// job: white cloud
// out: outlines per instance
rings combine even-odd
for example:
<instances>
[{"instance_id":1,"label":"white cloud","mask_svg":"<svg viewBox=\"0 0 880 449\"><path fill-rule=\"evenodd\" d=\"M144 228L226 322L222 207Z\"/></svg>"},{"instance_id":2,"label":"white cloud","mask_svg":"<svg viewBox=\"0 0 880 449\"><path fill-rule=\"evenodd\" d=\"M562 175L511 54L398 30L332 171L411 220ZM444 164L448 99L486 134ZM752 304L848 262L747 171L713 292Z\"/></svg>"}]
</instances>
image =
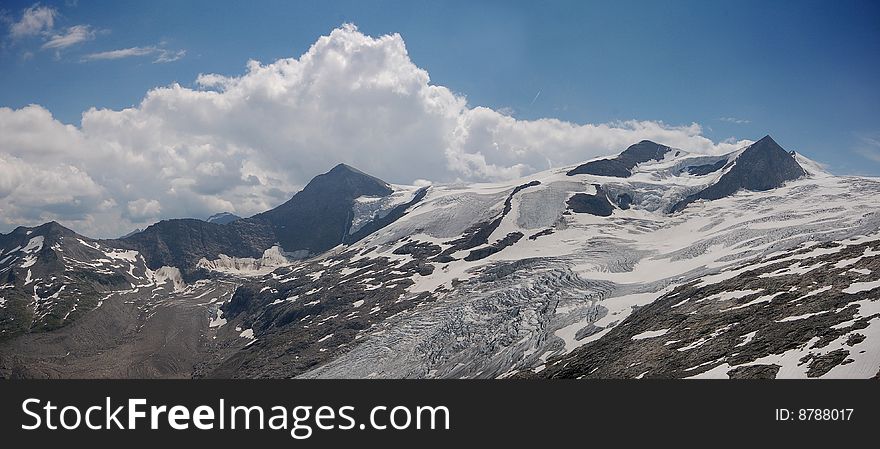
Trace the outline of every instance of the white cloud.
<instances>
[{"instance_id":1,"label":"white cloud","mask_svg":"<svg viewBox=\"0 0 880 449\"><path fill-rule=\"evenodd\" d=\"M751 123L751 121L747 119L742 119L734 117L722 117L718 120L723 121L728 123L741 124L747 124Z\"/></svg>"},{"instance_id":2,"label":"white cloud","mask_svg":"<svg viewBox=\"0 0 880 449\"><path fill-rule=\"evenodd\" d=\"M161 211L161 205L157 200L139 199L127 202L127 211L129 216L137 221L140 221L146 219L151 219L157 217Z\"/></svg>"},{"instance_id":3,"label":"white cloud","mask_svg":"<svg viewBox=\"0 0 880 449\"><path fill-rule=\"evenodd\" d=\"M9 28L10 36L15 39L26 37L39 35L50 31L54 26L54 21L58 14L55 8L35 4L24 10L20 20L11 24Z\"/></svg>"},{"instance_id":4,"label":"white cloud","mask_svg":"<svg viewBox=\"0 0 880 449\"><path fill-rule=\"evenodd\" d=\"M116 236L161 218L205 216L224 210L246 217L283 203L314 176L342 161L391 182L507 179L616 152L639 140L650 139L690 151L717 153L734 150L747 142L714 142L703 136L700 125L671 126L658 122L636 120L601 124L576 124L555 119L519 120L489 108L468 106L466 98L445 87L431 84L428 73L411 62L401 36L394 34L375 38L364 35L348 24L319 39L304 55L264 64L249 60L246 72L238 77L204 73L197 78L195 90L175 84L150 90L138 106L122 110L91 109L83 113L80 128L61 124L39 105L18 109L0 108L0 157L13 161L8 178L0 182L0 225L35 224L53 217L91 236ZM60 200L73 200L77 206L64 209L57 206ZM38 183L33 178L62 179L71 181Z\"/></svg>"},{"instance_id":5,"label":"white cloud","mask_svg":"<svg viewBox=\"0 0 880 449\"><path fill-rule=\"evenodd\" d=\"M82 59L89 60L110 60L149 55L156 51L155 47L129 47L131 48L120 49L89 54Z\"/></svg>"},{"instance_id":6,"label":"white cloud","mask_svg":"<svg viewBox=\"0 0 880 449\"><path fill-rule=\"evenodd\" d=\"M186 50L170 50L154 46L146 46L144 47L133 47L89 54L83 57L84 61L110 60L155 55L154 63L166 63L176 61L185 56Z\"/></svg>"},{"instance_id":7,"label":"white cloud","mask_svg":"<svg viewBox=\"0 0 880 449\"><path fill-rule=\"evenodd\" d=\"M158 50L158 54L153 63L164 63L173 62L178 60L182 58L186 55L186 50L169 50L160 48L156 50Z\"/></svg>"},{"instance_id":8,"label":"white cloud","mask_svg":"<svg viewBox=\"0 0 880 449\"><path fill-rule=\"evenodd\" d=\"M41 47L43 49L54 49L59 50L93 39L95 35L95 33L89 25L76 25L67 28L64 32L52 35Z\"/></svg>"}]
</instances>

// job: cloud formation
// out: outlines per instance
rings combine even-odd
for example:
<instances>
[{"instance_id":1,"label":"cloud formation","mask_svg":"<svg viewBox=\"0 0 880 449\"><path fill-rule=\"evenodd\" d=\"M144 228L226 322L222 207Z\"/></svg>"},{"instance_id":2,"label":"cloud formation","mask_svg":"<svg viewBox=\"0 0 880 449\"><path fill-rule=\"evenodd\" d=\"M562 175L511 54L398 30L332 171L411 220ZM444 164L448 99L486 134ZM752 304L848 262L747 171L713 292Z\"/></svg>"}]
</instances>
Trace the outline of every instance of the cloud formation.
<instances>
[{"instance_id":1,"label":"cloud formation","mask_svg":"<svg viewBox=\"0 0 880 449\"><path fill-rule=\"evenodd\" d=\"M42 6L38 4L35 4L23 11L21 19L17 22L13 22L10 26L10 36L14 39L39 35L48 32L53 29L55 19L58 14L57 10L51 7Z\"/></svg>"},{"instance_id":2,"label":"cloud formation","mask_svg":"<svg viewBox=\"0 0 880 449\"><path fill-rule=\"evenodd\" d=\"M41 47L43 49L54 49L59 50L93 39L95 35L95 33L89 25L77 25L66 28L66 30L60 33L53 34Z\"/></svg>"},{"instance_id":3,"label":"cloud formation","mask_svg":"<svg viewBox=\"0 0 880 449\"><path fill-rule=\"evenodd\" d=\"M56 21L61 16L56 8L37 3L23 10L19 21L9 21L9 35L13 43L32 37L39 37L43 42L39 49L44 50L54 50L57 58L61 51L75 45L94 39L97 33L90 25L82 24L70 26L59 31L55 29ZM32 59L33 55L29 50L21 54L24 60Z\"/></svg>"},{"instance_id":4,"label":"cloud formation","mask_svg":"<svg viewBox=\"0 0 880 449\"><path fill-rule=\"evenodd\" d=\"M660 122L634 120L600 124L577 124L554 119L520 120L488 108L468 106L465 96L431 83L428 73L412 63L400 35L366 36L347 24L318 39L305 54L268 63L249 61L244 75L201 74L192 89L175 84L150 90L138 106L122 110L91 109L83 113L80 127L61 124L44 107L33 105L19 109L0 108L0 224L4 228L56 219L90 236L117 236L165 217L204 217L224 210L246 217L283 203L314 176L343 161L390 182L409 183L422 179L437 181L509 179L619 151L640 140L650 139L690 151L716 153L731 151L749 142L714 142L703 136L700 125L671 126Z\"/></svg>"},{"instance_id":5,"label":"cloud formation","mask_svg":"<svg viewBox=\"0 0 880 449\"><path fill-rule=\"evenodd\" d=\"M185 56L186 50L170 50L155 46L147 46L143 47L133 47L94 53L83 56L83 61L113 60L134 57L150 56L155 55L154 63L166 63L176 61Z\"/></svg>"}]
</instances>

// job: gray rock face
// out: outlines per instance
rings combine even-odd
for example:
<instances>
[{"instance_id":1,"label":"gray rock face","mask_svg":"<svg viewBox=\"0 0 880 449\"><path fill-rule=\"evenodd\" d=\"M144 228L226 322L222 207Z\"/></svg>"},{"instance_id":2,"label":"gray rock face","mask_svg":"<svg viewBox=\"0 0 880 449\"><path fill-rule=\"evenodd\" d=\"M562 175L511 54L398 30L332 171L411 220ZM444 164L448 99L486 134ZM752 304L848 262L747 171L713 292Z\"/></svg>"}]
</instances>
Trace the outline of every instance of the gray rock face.
<instances>
[{"instance_id":1,"label":"gray rock face","mask_svg":"<svg viewBox=\"0 0 880 449\"><path fill-rule=\"evenodd\" d=\"M793 156L783 149L768 135L758 141L745 150L734 162L734 166L715 183L698 192L687 197L673 206L671 212L676 212L683 209L692 202L700 199L714 200L729 196L741 189L756 191L765 191L782 186L784 182L800 178L806 174L802 167L797 163Z\"/></svg>"},{"instance_id":2,"label":"gray rock face","mask_svg":"<svg viewBox=\"0 0 880 449\"><path fill-rule=\"evenodd\" d=\"M687 167L686 169L689 174L697 176L704 176L710 173L717 171L721 169L728 163L727 159L722 159L714 163L692 166Z\"/></svg>"}]
</instances>

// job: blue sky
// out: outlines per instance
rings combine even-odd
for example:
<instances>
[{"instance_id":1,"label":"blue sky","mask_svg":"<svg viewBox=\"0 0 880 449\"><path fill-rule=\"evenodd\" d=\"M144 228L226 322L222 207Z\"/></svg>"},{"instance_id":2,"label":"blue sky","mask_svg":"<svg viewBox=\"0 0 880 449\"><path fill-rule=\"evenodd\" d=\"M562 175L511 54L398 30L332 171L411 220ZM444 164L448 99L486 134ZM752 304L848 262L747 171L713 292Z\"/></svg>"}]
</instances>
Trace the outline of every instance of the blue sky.
<instances>
[{"instance_id":1,"label":"blue sky","mask_svg":"<svg viewBox=\"0 0 880 449\"><path fill-rule=\"evenodd\" d=\"M18 181L0 185L0 210L9 225L60 217L95 229L94 234L116 232L94 224L102 212L118 209L121 229L173 216L200 216L227 210L246 215L276 205L333 162L349 162L393 182L412 182L414 178L474 180L508 178L621 150L639 138L651 138L689 150L718 152L770 133L784 147L802 152L837 173L880 176L880 3L872 1L679 1L549 2L210 1L5 1L0 8L0 135L0 156L19 164ZM330 88L321 92L296 80L302 76L360 86L358 71L392 83L351 100ZM36 174L76 180L41 205L27 208L26 179ZM94 158L137 162L160 174L142 181L114 179ZM264 135L323 113L328 116L326 133L302 136L316 125L280 137ZM322 63L273 76L257 74L259 67L277 69L311 51ZM321 100L321 110L290 109L291 98ZM423 148L417 159L391 168L388 161L416 151ZM443 121L422 99L433 94L443 106ZM407 120L424 112L425 121L413 119L400 138L394 118ZM345 73L324 58L329 54L348 60ZM225 92L224 100L205 107L212 89ZM260 128L262 114L281 120L271 128ZM237 132L209 142L204 137L232 129ZM227 76L213 86L202 74ZM261 98L280 89L290 97ZM338 125L360 111L362 120ZM330 35L329 45L318 49L319 38ZM228 186L220 185L225 175L235 179ZM334 44L351 43L340 54ZM233 103L237 115L219 105ZM206 178L180 175L202 171ZM202 122L216 120L215 130ZM249 68L249 59L263 64Z\"/></svg>"},{"instance_id":2,"label":"blue sky","mask_svg":"<svg viewBox=\"0 0 880 449\"><path fill-rule=\"evenodd\" d=\"M94 39L63 52L58 60L51 51L35 49L34 41L6 45L0 56L0 106L20 107L30 103L42 104L65 123L78 123L82 111L92 106L118 108L137 104L149 88L175 82L190 86L199 73L239 74L248 58L266 61L302 54L317 37L347 21L355 24L367 35L400 32L415 63L430 72L432 82L466 95L470 104L511 109L520 118L554 117L578 123L631 119L661 120L673 124L699 122L711 139L734 137L756 139L769 132L787 147L798 149L830 165L835 172L880 175L880 147L874 160L861 154L872 150L865 140L880 138L880 3L869 1L606 2L417 2L317 1L223 2L135 1L81 2L42 2L59 8L61 25L88 24L100 31ZM132 47L156 46L163 42L168 49L186 51L186 56L173 63L153 64L149 57L82 63L82 54ZM14 18L33 2L4 2L7 15ZM23 60L24 52L33 52L33 59Z\"/></svg>"}]
</instances>

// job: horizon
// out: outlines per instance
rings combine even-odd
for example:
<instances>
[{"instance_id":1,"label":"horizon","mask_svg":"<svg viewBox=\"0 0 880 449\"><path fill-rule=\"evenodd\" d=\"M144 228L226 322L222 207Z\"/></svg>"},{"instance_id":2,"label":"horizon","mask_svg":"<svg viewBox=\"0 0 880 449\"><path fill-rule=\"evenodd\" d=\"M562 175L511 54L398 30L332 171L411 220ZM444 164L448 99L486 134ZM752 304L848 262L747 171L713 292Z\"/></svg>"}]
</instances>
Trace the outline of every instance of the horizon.
<instances>
[{"instance_id":1,"label":"horizon","mask_svg":"<svg viewBox=\"0 0 880 449\"><path fill-rule=\"evenodd\" d=\"M754 4L704 5L685 2L630 5L558 2L547 5L479 3L410 3L378 14L374 4L224 4L223 8L205 8L196 2L171 8L160 5L98 5L62 2L9 2L2 12L0 116L0 232L56 220L85 235L116 237L167 218L205 217L224 211L247 217L284 203L314 176L342 162L393 184L503 181L620 152L644 138L690 152L716 154L733 151L766 134L776 135L782 145L826 166L833 174L880 176L880 92L875 81L879 65L870 55L880 51L880 32L872 24L880 5L854 1L843 5L760 3L762 14L754 14Z\"/></svg>"}]
</instances>

